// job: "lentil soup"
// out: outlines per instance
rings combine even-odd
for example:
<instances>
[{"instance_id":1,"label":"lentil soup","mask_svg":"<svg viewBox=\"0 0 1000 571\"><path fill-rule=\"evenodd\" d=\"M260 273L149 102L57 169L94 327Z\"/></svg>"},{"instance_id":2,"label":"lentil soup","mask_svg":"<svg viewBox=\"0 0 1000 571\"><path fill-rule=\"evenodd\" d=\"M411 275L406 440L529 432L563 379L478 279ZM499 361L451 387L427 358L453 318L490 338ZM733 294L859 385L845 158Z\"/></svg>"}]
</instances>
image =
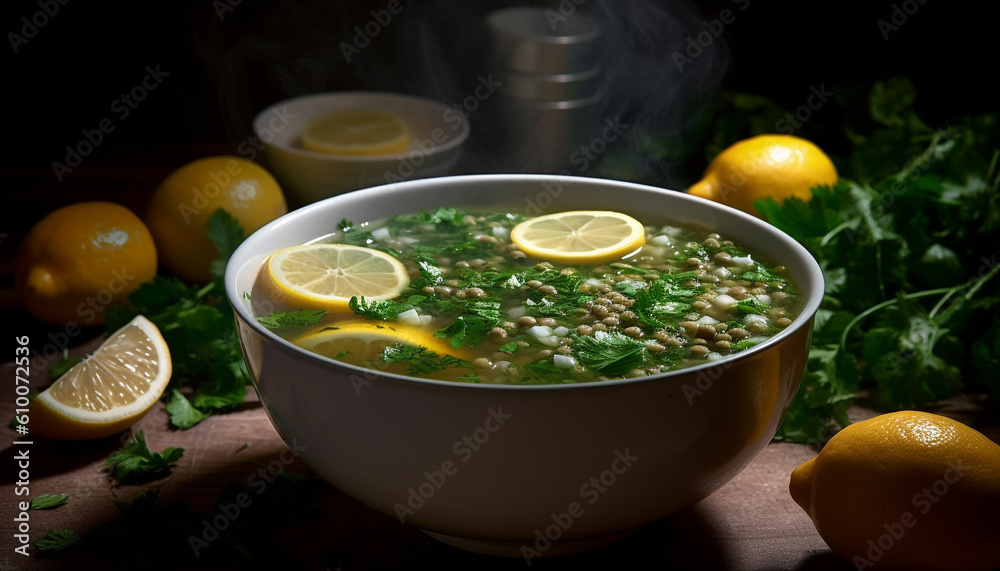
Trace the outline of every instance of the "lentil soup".
<instances>
[{"instance_id":1,"label":"lentil soup","mask_svg":"<svg viewBox=\"0 0 1000 571\"><path fill-rule=\"evenodd\" d=\"M410 281L395 298L376 300L351 298L350 313L330 312L306 329L281 326L274 331L290 341L331 358L374 369L419 377L475 383L524 384L578 383L648 376L724 358L755 346L792 324L800 309L800 298L785 269L730 241L721 230L685 226L663 221L642 220L643 239L634 250L612 261L564 263L529 255L511 237L511 230L530 218L523 215L439 208L360 225L342 219L336 231L313 242L356 245L388 253L404 265ZM266 294L254 287L252 300Z\"/></svg>"}]
</instances>

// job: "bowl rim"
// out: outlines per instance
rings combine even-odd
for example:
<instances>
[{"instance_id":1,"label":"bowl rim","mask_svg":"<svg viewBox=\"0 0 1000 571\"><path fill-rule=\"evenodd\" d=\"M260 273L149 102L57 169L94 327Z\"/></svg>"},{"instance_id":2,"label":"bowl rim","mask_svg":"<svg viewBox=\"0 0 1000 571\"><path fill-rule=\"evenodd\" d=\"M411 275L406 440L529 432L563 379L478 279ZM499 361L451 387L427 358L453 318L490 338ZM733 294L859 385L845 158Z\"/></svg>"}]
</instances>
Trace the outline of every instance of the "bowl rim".
<instances>
[{"instance_id":1,"label":"bowl rim","mask_svg":"<svg viewBox=\"0 0 1000 571\"><path fill-rule=\"evenodd\" d=\"M761 353L775 348L805 327L811 327L824 295L825 282L822 270L812 254L801 244L779 229L756 217L731 207L666 188L629 182L589 177L572 177L580 182L666 194L680 200L696 201L711 209L721 209L726 215L740 218L782 242L805 261L804 272L809 275L814 288L808 294L798 316L791 325L759 344L733 355L702 364L637 378L579 383L528 385L465 383L400 375L348 364L302 349L260 325L242 301L244 295L237 290L237 279L244 264L252 261L261 255L247 255L253 237L309 216L313 211L328 208L327 203L342 200L358 191L332 196L292 211L270 222L247 237L232 254L224 275L225 292L236 318L246 323L265 340L284 352L312 362L363 377L368 381L391 381L458 390L520 391L525 390L597 390L625 384L672 381L719 368L727 369L733 363L751 358ZM392 183L361 190L385 194L439 184L475 184L482 181L498 181L549 182L566 177L562 175L516 174L474 174L437 177ZM243 257L247 258L239 263L233 262Z\"/></svg>"},{"instance_id":2,"label":"bowl rim","mask_svg":"<svg viewBox=\"0 0 1000 571\"><path fill-rule=\"evenodd\" d=\"M395 92L360 90L347 90L343 91L310 93L284 99L266 106L255 115L251 123L253 136L264 145L302 157L328 162L353 163L375 163L405 161L417 155L430 156L447 152L463 145L470 135L471 126L466 115L440 101L420 96ZM265 141L261 134L262 128L258 125L282 107L310 100L335 100L343 97L356 97L374 99L392 99L414 103L419 103L440 109L443 117L451 110L460 122L461 126L457 133L443 143L434 146L429 153L420 149L409 150L400 153L380 155L345 155L317 152L289 145L277 144L273 141ZM410 139L418 138L411 133Z\"/></svg>"}]
</instances>

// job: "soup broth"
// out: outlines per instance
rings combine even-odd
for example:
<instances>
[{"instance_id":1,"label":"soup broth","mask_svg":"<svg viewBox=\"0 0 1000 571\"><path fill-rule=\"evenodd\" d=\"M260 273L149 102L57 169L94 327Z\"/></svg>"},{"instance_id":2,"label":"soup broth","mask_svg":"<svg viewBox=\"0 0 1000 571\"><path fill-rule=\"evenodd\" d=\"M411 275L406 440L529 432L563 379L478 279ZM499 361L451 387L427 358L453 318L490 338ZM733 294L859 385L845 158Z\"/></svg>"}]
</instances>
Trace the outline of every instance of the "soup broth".
<instances>
[{"instance_id":1,"label":"soup broth","mask_svg":"<svg viewBox=\"0 0 1000 571\"><path fill-rule=\"evenodd\" d=\"M404 264L410 282L396 298L376 301L352 298L351 313L331 312L307 328L281 327L274 330L283 337L326 356L364 367L412 376L475 383L524 384L580 383L647 376L724 358L751 348L792 324L799 312L799 298L784 266L773 264L726 237L720 230L683 226L663 221L641 220L645 235L644 244L618 259L592 264L568 264L530 257L510 238L512 228L529 217L510 213L480 212L441 208L359 225L342 219L339 229L315 242L349 244L384 251ZM254 289L252 300L266 294Z\"/></svg>"}]
</instances>

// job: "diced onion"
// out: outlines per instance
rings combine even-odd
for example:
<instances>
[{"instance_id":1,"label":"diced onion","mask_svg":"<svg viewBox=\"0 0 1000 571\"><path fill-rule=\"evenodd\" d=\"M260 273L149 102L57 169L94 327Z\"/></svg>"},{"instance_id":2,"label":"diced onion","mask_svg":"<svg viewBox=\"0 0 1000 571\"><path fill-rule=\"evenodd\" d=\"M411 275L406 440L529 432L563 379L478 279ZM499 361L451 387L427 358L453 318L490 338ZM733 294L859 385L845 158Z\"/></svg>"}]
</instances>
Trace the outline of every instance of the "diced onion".
<instances>
[{"instance_id":1,"label":"diced onion","mask_svg":"<svg viewBox=\"0 0 1000 571\"><path fill-rule=\"evenodd\" d=\"M507 311L507 315L510 320L514 321L518 319L526 314L526 307L520 305L509 308Z\"/></svg>"},{"instance_id":2,"label":"diced onion","mask_svg":"<svg viewBox=\"0 0 1000 571\"><path fill-rule=\"evenodd\" d=\"M541 338L551 336L553 332L551 327L542 325L536 325L531 327L527 330L527 334L533 337L537 338Z\"/></svg>"},{"instance_id":3,"label":"diced onion","mask_svg":"<svg viewBox=\"0 0 1000 571\"><path fill-rule=\"evenodd\" d=\"M495 237L499 239L505 240L509 237L510 229L502 226L497 226L492 229L492 232Z\"/></svg>"},{"instance_id":4,"label":"diced onion","mask_svg":"<svg viewBox=\"0 0 1000 571\"><path fill-rule=\"evenodd\" d=\"M711 274L722 279L727 279L731 277L732 273L727 268L723 267L719 267L712 271Z\"/></svg>"},{"instance_id":5,"label":"diced onion","mask_svg":"<svg viewBox=\"0 0 1000 571\"><path fill-rule=\"evenodd\" d=\"M739 302L734 298L726 294L720 294L709 300L709 303L718 308L725 310L730 311L736 308Z\"/></svg>"},{"instance_id":6,"label":"diced onion","mask_svg":"<svg viewBox=\"0 0 1000 571\"><path fill-rule=\"evenodd\" d=\"M565 355L556 353L558 354L553 355L553 361L556 368L570 368L574 367L576 363L575 358L569 355Z\"/></svg>"},{"instance_id":7,"label":"diced onion","mask_svg":"<svg viewBox=\"0 0 1000 571\"><path fill-rule=\"evenodd\" d=\"M751 257L749 255L744 257L732 257L731 259L734 264L742 266L752 266L754 263Z\"/></svg>"},{"instance_id":8,"label":"diced onion","mask_svg":"<svg viewBox=\"0 0 1000 571\"><path fill-rule=\"evenodd\" d=\"M397 321L404 324L416 326L421 324L420 316L416 310L417 309L411 309L400 313L397 317Z\"/></svg>"},{"instance_id":9,"label":"diced onion","mask_svg":"<svg viewBox=\"0 0 1000 571\"><path fill-rule=\"evenodd\" d=\"M760 295L756 296L757 300L764 304L769 305L770 305L772 301L770 296L765 294Z\"/></svg>"},{"instance_id":10,"label":"diced onion","mask_svg":"<svg viewBox=\"0 0 1000 571\"><path fill-rule=\"evenodd\" d=\"M565 337L569 332L568 328L564 326L557 326L553 331L554 334L561 337Z\"/></svg>"},{"instance_id":11,"label":"diced onion","mask_svg":"<svg viewBox=\"0 0 1000 571\"><path fill-rule=\"evenodd\" d=\"M654 237L650 240L651 243L662 246L668 246L672 245L673 241L669 236L660 234Z\"/></svg>"},{"instance_id":12,"label":"diced onion","mask_svg":"<svg viewBox=\"0 0 1000 571\"><path fill-rule=\"evenodd\" d=\"M372 231L372 237L381 240L387 240L391 237L390 232L388 227L382 227Z\"/></svg>"},{"instance_id":13,"label":"diced onion","mask_svg":"<svg viewBox=\"0 0 1000 571\"><path fill-rule=\"evenodd\" d=\"M554 335L551 327L547 326L540 326L536 325L527 329L527 334L544 345L555 347L560 345L560 339Z\"/></svg>"}]
</instances>

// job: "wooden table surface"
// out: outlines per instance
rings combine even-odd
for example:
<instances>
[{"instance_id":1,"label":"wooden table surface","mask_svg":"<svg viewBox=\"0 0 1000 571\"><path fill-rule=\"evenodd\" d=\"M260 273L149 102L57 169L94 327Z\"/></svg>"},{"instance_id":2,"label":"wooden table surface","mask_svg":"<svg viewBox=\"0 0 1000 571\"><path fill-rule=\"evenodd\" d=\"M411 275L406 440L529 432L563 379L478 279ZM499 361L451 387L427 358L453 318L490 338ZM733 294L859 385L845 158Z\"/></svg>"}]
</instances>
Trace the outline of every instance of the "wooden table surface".
<instances>
[{"instance_id":1,"label":"wooden table surface","mask_svg":"<svg viewBox=\"0 0 1000 571\"><path fill-rule=\"evenodd\" d=\"M162 479L136 485L120 485L110 476L105 462L131 432L96 442L53 442L40 437L22 437L5 426L0 504L3 510L0 539L0 568L38 570L73 568L184 568L239 569L278 565L291 569L521 569L529 567L523 559L503 559L468 553L439 543L416 529L365 507L313 476L307 467L283 454L285 448L252 391L238 411L212 417L186 432L171 429L161 402L131 430L142 430L152 451L175 445L186 450L174 469ZM829 550L804 512L792 500L787 490L790 471L816 453L808 445L772 443L737 477L713 495L685 511L641 529L616 544L585 554L532 561L530 567L545 569L573 569L585 564L603 567L645 569L844 570L854 568ZM53 528L70 528L86 538L82 546L57 558L40 558L33 548L29 558L15 553L16 503L38 495L67 493L71 500L59 509L29 512L30 537L33 542ZM180 507L185 523L164 537L153 524L131 522L118 512L114 503L152 488L160 489L155 509L162 514ZM229 504L237 491L251 491L251 502L215 538L205 532L210 511ZM18 497L14 456L28 449L30 493ZM978 411L972 404L958 399L941 412L976 425ZM0 401L0 420L14 415L13 382L6 382ZM262 471L269 465L280 475L262 489ZM0 366L0 379L12 381L15 367L9 362ZM99 336L73 349L76 355L96 348ZM979 429L1000 442L1000 424ZM32 369L32 385L44 385L44 371ZM129 545L124 555L109 555L109 545ZM856 420L874 413L857 407L851 411ZM191 537L209 539L195 553ZM26 438L32 445L12 444Z\"/></svg>"},{"instance_id":2,"label":"wooden table surface","mask_svg":"<svg viewBox=\"0 0 1000 571\"><path fill-rule=\"evenodd\" d=\"M13 552L15 502L46 493L68 493L70 502L55 510L29 512L32 542L53 528L68 528L84 535L98 527L123 520L113 501L130 499L138 492L155 487L160 489L157 505L162 508L178 499L199 516L211 511L228 485L245 486L258 481L263 466L274 463L293 475L310 475L309 469L298 462L282 464L282 452L285 448L252 392L243 407L236 412L215 416L186 431L171 430L161 402L131 430L142 430L152 451L178 445L186 451L168 477L139 485L120 485L109 475L105 461L127 434L94 442L53 442L40 437L25 437L32 445L11 445L21 437L5 426L4 465L21 450L30 450L30 495L16 497L15 469L4 470L0 499L3 509L0 566L5 569L58 569L70 567L93 568L101 552L83 547L55 559L26 558ZM533 561L532 567L557 569L577 567L583 562L634 568L718 569L847 569L844 563L831 554L803 511L792 501L786 489L790 471L815 453L809 446L772 443L743 473L715 494L683 513L642 529L618 543L585 555ZM176 541L162 557L200 567L241 567L241 561L225 562L236 554L226 539L240 540L249 535L235 526L244 518L258 527L249 537L264 539L250 547L259 553L253 563L280 562L289 568L314 569L468 568L517 569L526 567L525 560L494 558L467 553L439 543L416 529L367 508L320 480L283 483L279 479L254 500L234 522L233 530L225 530L195 558L189 541ZM0 401L0 419L14 415L13 390L6 390ZM0 371L3 379L13 378L13 365L7 362ZM33 383L43 384L43 371L33 371ZM188 535L202 536L205 528L195 526ZM95 346L93 341L77 349L80 353ZM289 507L288 518L275 505Z\"/></svg>"}]
</instances>

